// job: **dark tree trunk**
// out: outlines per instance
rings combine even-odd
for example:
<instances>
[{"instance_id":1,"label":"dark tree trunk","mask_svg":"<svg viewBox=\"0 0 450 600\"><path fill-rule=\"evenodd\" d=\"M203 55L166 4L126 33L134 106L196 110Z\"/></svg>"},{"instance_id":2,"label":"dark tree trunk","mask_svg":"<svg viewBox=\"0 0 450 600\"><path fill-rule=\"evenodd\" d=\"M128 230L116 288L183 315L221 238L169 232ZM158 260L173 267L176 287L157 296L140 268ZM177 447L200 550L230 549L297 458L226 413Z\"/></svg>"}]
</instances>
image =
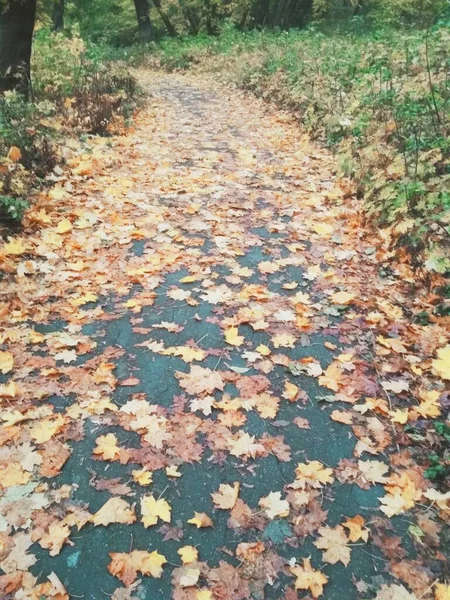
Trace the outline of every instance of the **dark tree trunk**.
<instances>
[{"instance_id":1,"label":"dark tree trunk","mask_svg":"<svg viewBox=\"0 0 450 600\"><path fill-rule=\"evenodd\" d=\"M16 89L27 94L31 86L30 64L32 45L32 39L35 21L36 9L36 0L12 0L6 9L0 10L0 92Z\"/></svg>"},{"instance_id":2,"label":"dark tree trunk","mask_svg":"<svg viewBox=\"0 0 450 600\"><path fill-rule=\"evenodd\" d=\"M154 4L168 32L169 36L173 37L177 37L177 32L175 28L171 22L166 12L162 8L160 0L153 0L153 4Z\"/></svg>"},{"instance_id":3,"label":"dark tree trunk","mask_svg":"<svg viewBox=\"0 0 450 600\"><path fill-rule=\"evenodd\" d=\"M246 27L247 21L250 11L249 9L246 9L243 14L238 26L239 30L243 31Z\"/></svg>"},{"instance_id":4,"label":"dark tree trunk","mask_svg":"<svg viewBox=\"0 0 450 600\"><path fill-rule=\"evenodd\" d=\"M217 35L218 31L217 30L216 20L217 16L217 8L215 4L211 4L210 0L204 0L206 12L205 22L206 28L208 35Z\"/></svg>"},{"instance_id":5,"label":"dark tree trunk","mask_svg":"<svg viewBox=\"0 0 450 600\"><path fill-rule=\"evenodd\" d=\"M184 2L183 0L179 0L179 3L184 16L187 22L189 29L190 33L195 36L199 33L200 26L199 22L194 13Z\"/></svg>"},{"instance_id":6,"label":"dark tree trunk","mask_svg":"<svg viewBox=\"0 0 450 600\"><path fill-rule=\"evenodd\" d=\"M149 9L147 0L134 0L138 24L138 28L141 41L145 43L153 40L154 38L153 27L149 15Z\"/></svg>"},{"instance_id":7,"label":"dark tree trunk","mask_svg":"<svg viewBox=\"0 0 450 600\"><path fill-rule=\"evenodd\" d=\"M270 0L254 0L251 9L250 14L251 26L259 28L262 28L269 24L268 19L270 11Z\"/></svg>"},{"instance_id":8,"label":"dark tree trunk","mask_svg":"<svg viewBox=\"0 0 450 600\"><path fill-rule=\"evenodd\" d=\"M54 0L53 8L52 13L52 27L53 31L61 31L64 27L64 18L65 0Z\"/></svg>"}]
</instances>

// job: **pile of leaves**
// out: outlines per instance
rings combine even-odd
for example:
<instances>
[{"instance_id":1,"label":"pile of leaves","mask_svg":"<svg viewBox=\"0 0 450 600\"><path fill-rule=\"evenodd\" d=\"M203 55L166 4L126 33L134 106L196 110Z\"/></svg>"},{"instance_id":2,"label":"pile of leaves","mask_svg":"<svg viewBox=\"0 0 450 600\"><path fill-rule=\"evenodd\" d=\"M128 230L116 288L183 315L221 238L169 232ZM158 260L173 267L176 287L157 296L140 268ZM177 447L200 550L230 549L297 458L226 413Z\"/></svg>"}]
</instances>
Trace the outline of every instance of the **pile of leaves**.
<instances>
[{"instance_id":1,"label":"pile of leaves","mask_svg":"<svg viewBox=\"0 0 450 600\"><path fill-rule=\"evenodd\" d=\"M450 339L448 316L423 318L423 311L432 312L436 297L418 284L408 266L400 263L396 277L378 273L383 249L374 249L361 223L350 182L333 176L334 159L301 134L292 119L236 92L232 95L204 80L160 75L146 82L153 94L152 106L140 115L129 137L91 138L88 151L74 153L52 189L42 190L25 218L25 230L0 247L2 271L0 429L0 589L2 598L110 597L119 600L170 595L175 600L241 600L253 598L332 598L343 589L350 600L446 600L450 594L449 543L450 500L448 481L430 472L437 462L420 451L424 441L432 445L444 466L449 423ZM439 418L439 431L428 425Z\"/></svg>"},{"instance_id":2,"label":"pile of leaves","mask_svg":"<svg viewBox=\"0 0 450 600\"><path fill-rule=\"evenodd\" d=\"M447 22L427 30L387 30L363 32L327 30L325 34L314 28L305 31L276 33L262 32L243 33L227 28L219 39L198 38L163 42L155 56L154 63L169 70L191 68L210 72L296 114L304 131L336 151L340 159L340 172L356 180L360 196L364 198L368 222L382 229L381 235L387 249L399 260L410 260L414 267L442 273L450 271L450 155L449 136L450 110L449 55L450 39Z\"/></svg>"},{"instance_id":3,"label":"pile of leaves","mask_svg":"<svg viewBox=\"0 0 450 600\"><path fill-rule=\"evenodd\" d=\"M137 92L135 82L126 69L117 64L110 64L89 60L84 44L79 37L67 38L61 34L53 34L41 29L36 36L33 60L33 90L28 100L15 93L7 93L0 97L0 219L7 232L16 223L20 222L35 188L42 184L48 174L71 154L76 139L83 134L94 134L107 135L123 129L134 108Z\"/></svg>"}]
</instances>

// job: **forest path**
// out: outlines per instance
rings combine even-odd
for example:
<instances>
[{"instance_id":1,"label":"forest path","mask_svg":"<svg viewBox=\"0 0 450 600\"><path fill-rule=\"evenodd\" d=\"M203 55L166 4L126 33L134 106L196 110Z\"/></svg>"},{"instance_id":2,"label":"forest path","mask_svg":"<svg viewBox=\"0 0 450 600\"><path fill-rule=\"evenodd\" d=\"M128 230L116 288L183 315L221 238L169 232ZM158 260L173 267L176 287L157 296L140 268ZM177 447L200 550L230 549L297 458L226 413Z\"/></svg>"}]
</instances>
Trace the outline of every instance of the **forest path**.
<instances>
[{"instance_id":1,"label":"forest path","mask_svg":"<svg viewBox=\"0 0 450 600\"><path fill-rule=\"evenodd\" d=\"M425 568L408 528L416 516L386 518L412 508L426 486L405 452L389 465L390 453L397 450L392 423L385 420L392 400L381 384L389 381L401 393L402 371L378 373L374 355L376 329L402 317L393 295L394 280L380 278L374 249L365 240L348 187L334 178L334 158L307 140L291 118L241 94L193 77L142 73L140 77L150 96L130 135L94 142L89 152L71 159L72 175L61 177L49 199L60 207L41 229L23 242L32 258L17 263L17 254L9 254L11 277L5 285L14 318L7 348L15 360L9 375L21 390L20 418L9 416L9 434L4 434L2 456L17 464L2 507L4 528L16 553L0 563L14 589L29 589L35 583L22 573L28 569L42 581L54 571L71 597L93 600L139 598L190 600L294 599L294 582L304 595L334 600L372 598L381 585L404 585L414 571L413 591L425 600L434 576ZM181 567L179 548L195 546L200 560ZM385 588L380 598L416 598L400 588ZM430 514L419 518L427 536L439 527ZM379 503L389 476L393 491L386 507ZM54 588L54 582L38 589L41 594ZM132 588L119 592L120 580ZM49 488L37 484L46 476Z\"/></svg>"}]
</instances>

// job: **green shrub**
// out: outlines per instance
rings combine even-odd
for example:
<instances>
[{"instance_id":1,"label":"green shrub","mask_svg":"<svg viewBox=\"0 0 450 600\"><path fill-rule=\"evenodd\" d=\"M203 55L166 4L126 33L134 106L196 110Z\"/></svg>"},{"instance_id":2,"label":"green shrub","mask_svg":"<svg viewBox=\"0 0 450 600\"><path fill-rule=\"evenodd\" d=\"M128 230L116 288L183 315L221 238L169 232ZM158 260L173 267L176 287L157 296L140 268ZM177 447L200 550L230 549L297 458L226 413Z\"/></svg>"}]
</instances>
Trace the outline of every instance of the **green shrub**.
<instances>
[{"instance_id":1,"label":"green shrub","mask_svg":"<svg viewBox=\"0 0 450 600\"><path fill-rule=\"evenodd\" d=\"M8 196L0 195L0 222L6 222L10 221L15 222L21 222L25 211L28 207L28 202L21 199Z\"/></svg>"}]
</instances>

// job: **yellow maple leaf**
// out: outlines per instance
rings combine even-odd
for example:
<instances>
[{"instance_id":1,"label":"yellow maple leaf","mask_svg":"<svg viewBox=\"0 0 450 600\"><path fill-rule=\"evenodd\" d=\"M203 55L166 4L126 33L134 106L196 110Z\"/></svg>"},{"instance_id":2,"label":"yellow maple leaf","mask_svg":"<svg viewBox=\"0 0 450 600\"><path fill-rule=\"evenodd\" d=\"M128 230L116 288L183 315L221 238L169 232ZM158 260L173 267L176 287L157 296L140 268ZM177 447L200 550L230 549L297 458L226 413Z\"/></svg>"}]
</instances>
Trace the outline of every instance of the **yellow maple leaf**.
<instances>
[{"instance_id":1,"label":"yellow maple leaf","mask_svg":"<svg viewBox=\"0 0 450 600\"><path fill-rule=\"evenodd\" d=\"M239 335L238 332L238 328L236 327L231 327L225 331L225 339L228 344L235 346L240 346L244 343L245 339L244 337Z\"/></svg>"},{"instance_id":2,"label":"yellow maple leaf","mask_svg":"<svg viewBox=\"0 0 450 600\"><path fill-rule=\"evenodd\" d=\"M207 368L205 368L195 365L190 368L190 373L185 373L176 371L176 375L180 382L180 386L192 395L197 395L205 392L210 394L217 390L223 391L224 387L224 382L220 373Z\"/></svg>"},{"instance_id":3,"label":"yellow maple leaf","mask_svg":"<svg viewBox=\"0 0 450 600\"><path fill-rule=\"evenodd\" d=\"M299 463L295 471L296 475L296 481L292 485L295 489L308 487L321 488L323 485L334 482L333 471L331 468L324 467L324 465L318 461L310 461L306 463Z\"/></svg>"},{"instance_id":4,"label":"yellow maple leaf","mask_svg":"<svg viewBox=\"0 0 450 600\"><path fill-rule=\"evenodd\" d=\"M365 526L365 521L363 517L359 515L349 518L342 523L343 527L348 529L350 534L348 534L350 542L357 542L360 538L367 543L369 535L369 531Z\"/></svg>"},{"instance_id":5,"label":"yellow maple leaf","mask_svg":"<svg viewBox=\"0 0 450 600\"><path fill-rule=\"evenodd\" d=\"M205 589L200 589L202 590L197 591L196 596L196 600L212 600L213 598L212 594L209 590Z\"/></svg>"},{"instance_id":6,"label":"yellow maple leaf","mask_svg":"<svg viewBox=\"0 0 450 600\"><path fill-rule=\"evenodd\" d=\"M7 465L2 467L2 472L1 481L0 485L5 488L13 486L23 485L29 482L31 474L23 470L22 466L17 462L9 462Z\"/></svg>"},{"instance_id":7,"label":"yellow maple leaf","mask_svg":"<svg viewBox=\"0 0 450 600\"><path fill-rule=\"evenodd\" d=\"M295 348L295 343L296 339L293 335L287 334L277 334L272 336L271 340L275 348L286 347L293 349Z\"/></svg>"},{"instance_id":8,"label":"yellow maple leaf","mask_svg":"<svg viewBox=\"0 0 450 600\"><path fill-rule=\"evenodd\" d=\"M163 498L155 499L153 495L145 496L141 499L141 506L142 522L146 528L155 525L159 519L169 524L171 520L171 508L167 501Z\"/></svg>"},{"instance_id":9,"label":"yellow maple leaf","mask_svg":"<svg viewBox=\"0 0 450 600\"><path fill-rule=\"evenodd\" d=\"M228 442L230 449L230 454L238 457L242 456L256 458L256 456L262 454L265 450L264 446L260 443L255 441L255 436L250 436L246 431L241 431L231 438Z\"/></svg>"},{"instance_id":10,"label":"yellow maple leaf","mask_svg":"<svg viewBox=\"0 0 450 600\"><path fill-rule=\"evenodd\" d=\"M58 224L56 228L56 232L59 234L63 234L68 232L72 230L72 224L69 219L65 218L63 218Z\"/></svg>"},{"instance_id":11,"label":"yellow maple leaf","mask_svg":"<svg viewBox=\"0 0 450 600\"><path fill-rule=\"evenodd\" d=\"M295 590L310 590L313 598L317 598L323 594L323 586L328 583L328 577L319 571L314 570L311 566L310 558L303 558L303 566L290 567L290 572L297 578L294 584Z\"/></svg>"},{"instance_id":12,"label":"yellow maple leaf","mask_svg":"<svg viewBox=\"0 0 450 600\"><path fill-rule=\"evenodd\" d=\"M264 509L269 519L273 519L277 517L286 517L289 515L290 507L289 503L285 500L281 499L281 492L270 492L268 496L264 497L259 500L259 506Z\"/></svg>"},{"instance_id":13,"label":"yellow maple leaf","mask_svg":"<svg viewBox=\"0 0 450 600\"><path fill-rule=\"evenodd\" d=\"M402 513L414 507L415 502L419 500L422 494L416 487L414 480L405 471L399 475L395 474L391 475L385 486L387 494L379 499L382 505L379 509L386 514L389 518Z\"/></svg>"},{"instance_id":14,"label":"yellow maple leaf","mask_svg":"<svg viewBox=\"0 0 450 600\"><path fill-rule=\"evenodd\" d=\"M336 292L331 295L330 298L333 304L340 305L346 305L352 303L355 298L355 294L343 291L339 291L341 292Z\"/></svg>"},{"instance_id":15,"label":"yellow maple leaf","mask_svg":"<svg viewBox=\"0 0 450 600\"><path fill-rule=\"evenodd\" d=\"M115 435L111 433L101 436L96 439L96 446L93 451L93 454L102 456L103 460L116 460L120 455L120 449L118 446L118 441Z\"/></svg>"},{"instance_id":16,"label":"yellow maple leaf","mask_svg":"<svg viewBox=\"0 0 450 600\"><path fill-rule=\"evenodd\" d=\"M16 239L11 239L5 244L3 246L1 250L2 254L6 256L10 255L14 256L23 254L27 251L28 247L21 238L14 238Z\"/></svg>"},{"instance_id":17,"label":"yellow maple leaf","mask_svg":"<svg viewBox=\"0 0 450 600\"><path fill-rule=\"evenodd\" d=\"M439 349L437 352L437 358L432 361L432 367L434 371L437 375L443 379L450 380L450 343L444 347Z\"/></svg>"},{"instance_id":18,"label":"yellow maple leaf","mask_svg":"<svg viewBox=\"0 0 450 600\"><path fill-rule=\"evenodd\" d=\"M166 355L170 355L179 356L186 362L191 362L194 360L203 360L206 355L205 351L197 348L193 348L188 346L179 346L175 347L170 347L162 351L161 354Z\"/></svg>"},{"instance_id":19,"label":"yellow maple leaf","mask_svg":"<svg viewBox=\"0 0 450 600\"><path fill-rule=\"evenodd\" d=\"M153 473L145 468L144 468L137 470L133 470L132 473L133 480L135 481L142 486L146 486L152 483L152 479Z\"/></svg>"},{"instance_id":20,"label":"yellow maple leaf","mask_svg":"<svg viewBox=\"0 0 450 600\"><path fill-rule=\"evenodd\" d=\"M124 499L116 497L112 497L92 516L91 521L95 526L102 525L106 526L111 523L130 524L135 522L136 518L134 510Z\"/></svg>"},{"instance_id":21,"label":"yellow maple leaf","mask_svg":"<svg viewBox=\"0 0 450 600\"><path fill-rule=\"evenodd\" d=\"M193 517L186 522L197 526L198 530L200 528L211 527L213 526L213 522L211 518L205 513L194 512L194 517Z\"/></svg>"},{"instance_id":22,"label":"yellow maple leaf","mask_svg":"<svg viewBox=\"0 0 450 600\"><path fill-rule=\"evenodd\" d=\"M72 299L69 301L71 305L78 306L82 306L86 304L91 302L95 302L98 300L98 296L92 292L88 291L77 298Z\"/></svg>"},{"instance_id":23,"label":"yellow maple leaf","mask_svg":"<svg viewBox=\"0 0 450 600\"><path fill-rule=\"evenodd\" d=\"M435 502L441 510L445 511L450 509L450 492L442 493L432 488L430 488L424 492L423 495L434 503Z\"/></svg>"},{"instance_id":24,"label":"yellow maple leaf","mask_svg":"<svg viewBox=\"0 0 450 600\"><path fill-rule=\"evenodd\" d=\"M224 509L232 509L236 503L238 497L240 486L239 482L234 482L233 485L225 484L220 484L218 492L211 494L214 504L219 508Z\"/></svg>"},{"instance_id":25,"label":"yellow maple leaf","mask_svg":"<svg viewBox=\"0 0 450 600\"><path fill-rule=\"evenodd\" d=\"M257 346L255 350L260 354L263 356L267 356L271 354L271 350L265 345L263 344L261 344Z\"/></svg>"},{"instance_id":26,"label":"yellow maple leaf","mask_svg":"<svg viewBox=\"0 0 450 600\"><path fill-rule=\"evenodd\" d=\"M391 419L392 422L401 424L405 424L408 422L409 416L409 410L407 409L397 409L393 411L390 411L389 415Z\"/></svg>"},{"instance_id":27,"label":"yellow maple leaf","mask_svg":"<svg viewBox=\"0 0 450 600\"><path fill-rule=\"evenodd\" d=\"M450 585L449 585L445 583L438 583L435 588L435 600L450 600Z\"/></svg>"},{"instance_id":28,"label":"yellow maple leaf","mask_svg":"<svg viewBox=\"0 0 450 600\"><path fill-rule=\"evenodd\" d=\"M349 564L350 560L351 550L348 546L348 539L342 526L339 525L334 528L328 527L321 527L317 530L320 536L314 543L315 546L323 551L323 560L328 563L335 564L340 561L346 566Z\"/></svg>"},{"instance_id":29,"label":"yellow maple leaf","mask_svg":"<svg viewBox=\"0 0 450 600\"><path fill-rule=\"evenodd\" d=\"M150 552L138 550L134 550L129 553L110 553L111 561L107 568L111 574L117 577L128 587L136 580L138 571L143 575L150 575L155 578L160 578L163 571L163 565L168 562L165 557L156 551Z\"/></svg>"},{"instance_id":30,"label":"yellow maple leaf","mask_svg":"<svg viewBox=\"0 0 450 600\"><path fill-rule=\"evenodd\" d=\"M292 382L285 382L285 384L283 394L283 398L292 402L294 402L297 398L299 393L299 389L296 385L291 383Z\"/></svg>"},{"instance_id":31,"label":"yellow maple leaf","mask_svg":"<svg viewBox=\"0 0 450 600\"><path fill-rule=\"evenodd\" d=\"M180 548L177 552L181 558L183 564L188 564L194 562L196 562L198 558L198 550L193 546L185 546Z\"/></svg>"},{"instance_id":32,"label":"yellow maple leaf","mask_svg":"<svg viewBox=\"0 0 450 600\"><path fill-rule=\"evenodd\" d=\"M16 382L11 381L7 383L9 384L0 384L0 398L15 398L19 390L18 386Z\"/></svg>"},{"instance_id":33,"label":"yellow maple leaf","mask_svg":"<svg viewBox=\"0 0 450 600\"><path fill-rule=\"evenodd\" d=\"M384 463L380 461L370 460L364 461L358 460L358 467L366 481L373 484L378 483L385 483L387 480L386 474L387 474L389 470L389 466Z\"/></svg>"},{"instance_id":34,"label":"yellow maple leaf","mask_svg":"<svg viewBox=\"0 0 450 600\"><path fill-rule=\"evenodd\" d=\"M438 417L441 413L441 406L439 401L441 394L438 390L429 390L421 393L420 398L420 402L419 406L415 406L411 411L417 413L424 418L434 418Z\"/></svg>"},{"instance_id":35,"label":"yellow maple leaf","mask_svg":"<svg viewBox=\"0 0 450 600\"><path fill-rule=\"evenodd\" d=\"M170 477L178 478L182 476L182 472L181 474L178 470L178 466L176 465L171 465L167 467L166 467L165 471L167 476Z\"/></svg>"},{"instance_id":36,"label":"yellow maple leaf","mask_svg":"<svg viewBox=\"0 0 450 600\"><path fill-rule=\"evenodd\" d=\"M0 351L0 370L2 374L6 374L12 370L14 365L14 360L13 355L9 352L4 351Z\"/></svg>"},{"instance_id":37,"label":"yellow maple leaf","mask_svg":"<svg viewBox=\"0 0 450 600\"><path fill-rule=\"evenodd\" d=\"M47 532L43 535L39 541L40 546L49 550L50 556L55 556L59 554L63 545L67 542L70 534L70 528L63 522L53 521L50 525Z\"/></svg>"},{"instance_id":38,"label":"yellow maple leaf","mask_svg":"<svg viewBox=\"0 0 450 600\"><path fill-rule=\"evenodd\" d=\"M66 418L62 415L57 415L55 418L49 417L42 419L38 421L30 427L30 435L38 444L42 444L49 441L66 423Z\"/></svg>"},{"instance_id":39,"label":"yellow maple leaf","mask_svg":"<svg viewBox=\"0 0 450 600\"><path fill-rule=\"evenodd\" d=\"M322 237L326 237L326 238L330 237L333 232L334 232L335 228L333 225L326 223L317 223L312 226L312 228L316 233Z\"/></svg>"}]
</instances>

